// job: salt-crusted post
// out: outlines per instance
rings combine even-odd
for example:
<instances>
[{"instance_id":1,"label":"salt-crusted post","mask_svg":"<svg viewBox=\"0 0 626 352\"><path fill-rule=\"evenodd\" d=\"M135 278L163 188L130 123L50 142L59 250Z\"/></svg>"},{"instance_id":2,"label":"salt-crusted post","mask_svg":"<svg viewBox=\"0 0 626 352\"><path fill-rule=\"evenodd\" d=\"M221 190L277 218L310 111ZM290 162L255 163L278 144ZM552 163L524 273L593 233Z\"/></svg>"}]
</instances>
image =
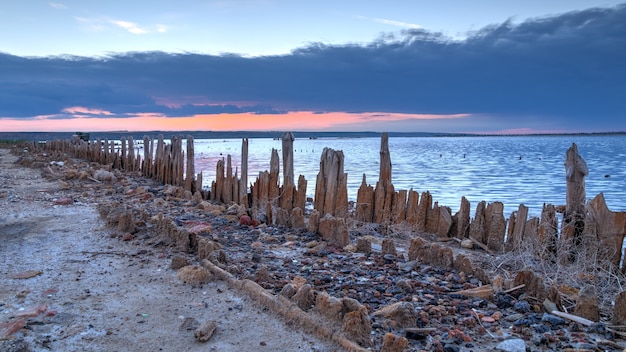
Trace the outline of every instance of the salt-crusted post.
<instances>
[{"instance_id":1,"label":"salt-crusted post","mask_svg":"<svg viewBox=\"0 0 626 352\"><path fill-rule=\"evenodd\" d=\"M471 210L470 203L464 195L461 199L460 209L455 215L457 227L455 232L455 236L460 239L464 239L468 237L469 233L470 223L470 212Z\"/></svg>"},{"instance_id":2,"label":"salt-crusted post","mask_svg":"<svg viewBox=\"0 0 626 352\"><path fill-rule=\"evenodd\" d=\"M242 142L241 169L241 177L239 187L239 194L238 196L240 205L244 205L245 207L249 207L248 197L247 193L248 181L248 139L243 137Z\"/></svg>"},{"instance_id":3,"label":"salt-crusted post","mask_svg":"<svg viewBox=\"0 0 626 352\"><path fill-rule=\"evenodd\" d=\"M342 151L336 151L330 148L324 148L320 162L320 170L317 175L315 195L314 207L320 214L323 218L327 213L332 216L343 217L347 216L347 174L344 173L344 156Z\"/></svg>"},{"instance_id":4,"label":"salt-crusted post","mask_svg":"<svg viewBox=\"0 0 626 352\"><path fill-rule=\"evenodd\" d=\"M376 186L375 193L374 215L376 223L389 223L391 219L392 206L393 202L394 192L393 186L391 182L391 173L392 167L388 143L388 133L384 132L381 136L380 155L380 163L379 180Z\"/></svg>"},{"instance_id":5,"label":"salt-crusted post","mask_svg":"<svg viewBox=\"0 0 626 352\"><path fill-rule=\"evenodd\" d=\"M374 191L373 186L367 185L366 178L366 174L363 174L362 182L357 192L357 196L356 215L357 220L365 222L372 222L373 218L374 202Z\"/></svg>"},{"instance_id":6,"label":"salt-crusted post","mask_svg":"<svg viewBox=\"0 0 626 352\"><path fill-rule=\"evenodd\" d=\"M151 139L146 135L145 134L143 138L144 148L144 155L142 167L142 175L147 177L151 177L150 170L151 170L152 156L152 146Z\"/></svg>"},{"instance_id":7,"label":"salt-crusted post","mask_svg":"<svg viewBox=\"0 0 626 352\"><path fill-rule=\"evenodd\" d=\"M509 251L519 250L522 244L524 236L525 230L528 214L528 207L520 203L517 213L516 213L510 217L509 228L509 235L507 238L506 249Z\"/></svg>"},{"instance_id":8,"label":"salt-crusted post","mask_svg":"<svg viewBox=\"0 0 626 352\"><path fill-rule=\"evenodd\" d=\"M136 171L134 170L135 156L135 151L133 137L129 135L128 140L128 159L126 165L126 170L131 171Z\"/></svg>"},{"instance_id":9,"label":"salt-crusted post","mask_svg":"<svg viewBox=\"0 0 626 352\"><path fill-rule=\"evenodd\" d=\"M290 212L293 208L293 201L295 186L294 180L293 147L294 135L290 132L285 132L282 136L282 145L283 167L283 185L280 203L280 208L281 208Z\"/></svg>"},{"instance_id":10,"label":"salt-crusted post","mask_svg":"<svg viewBox=\"0 0 626 352\"><path fill-rule=\"evenodd\" d=\"M588 175L588 167L585 161L578 153L577 145L573 143L566 153L565 169L566 173L566 208L563 217L563 221L561 238L566 242L564 248L570 248L575 247L581 243L584 226L584 219L586 199L585 184L584 178ZM569 253L571 260L573 253Z\"/></svg>"},{"instance_id":11,"label":"salt-crusted post","mask_svg":"<svg viewBox=\"0 0 626 352\"><path fill-rule=\"evenodd\" d=\"M626 212L614 212L608 209L603 193L600 193L589 202L587 217L585 220L585 229L584 234L586 243L598 241L601 246L603 257L611 264L604 267L608 271L612 271L618 269L622 258L622 251L626 228Z\"/></svg>"},{"instance_id":12,"label":"salt-crusted post","mask_svg":"<svg viewBox=\"0 0 626 352\"><path fill-rule=\"evenodd\" d=\"M556 245L558 237L558 221L556 215L556 209L554 205L544 203L535 240L540 246L537 246L535 254L545 260L553 260L556 254Z\"/></svg>"},{"instance_id":13,"label":"salt-crusted post","mask_svg":"<svg viewBox=\"0 0 626 352\"><path fill-rule=\"evenodd\" d=\"M187 151L186 169L185 186L185 190L189 191L193 193L196 191L194 186L195 186L194 178L195 176L194 159L195 155L194 150L194 140L193 136L189 135L188 134L186 147ZM144 150L146 147L144 144Z\"/></svg>"}]
</instances>

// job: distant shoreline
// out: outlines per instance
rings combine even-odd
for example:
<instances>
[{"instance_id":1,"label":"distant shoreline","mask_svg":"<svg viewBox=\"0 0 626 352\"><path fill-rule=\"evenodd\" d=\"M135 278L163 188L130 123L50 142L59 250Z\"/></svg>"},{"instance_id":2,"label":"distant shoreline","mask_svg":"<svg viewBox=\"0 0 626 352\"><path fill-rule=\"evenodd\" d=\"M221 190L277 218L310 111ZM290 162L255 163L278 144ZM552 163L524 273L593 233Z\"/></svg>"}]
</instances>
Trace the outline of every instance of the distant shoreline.
<instances>
[{"instance_id":1,"label":"distant shoreline","mask_svg":"<svg viewBox=\"0 0 626 352\"><path fill-rule=\"evenodd\" d=\"M111 131L109 132L89 132L91 140L103 139L116 140L131 136L136 140L141 139L145 136L156 139L160 135L169 140L173 136L181 135L185 138L190 135L197 139L225 139L254 138L270 138L275 139L280 138L285 131ZM597 136L626 135L626 131L616 132L570 133L546 134L481 134L459 133L417 132L388 132L389 138L398 137L501 137L555 136ZM76 132L0 132L0 141L36 141L49 140L70 139ZM381 132L356 132L292 131L296 139L339 138L365 138L380 137Z\"/></svg>"}]
</instances>

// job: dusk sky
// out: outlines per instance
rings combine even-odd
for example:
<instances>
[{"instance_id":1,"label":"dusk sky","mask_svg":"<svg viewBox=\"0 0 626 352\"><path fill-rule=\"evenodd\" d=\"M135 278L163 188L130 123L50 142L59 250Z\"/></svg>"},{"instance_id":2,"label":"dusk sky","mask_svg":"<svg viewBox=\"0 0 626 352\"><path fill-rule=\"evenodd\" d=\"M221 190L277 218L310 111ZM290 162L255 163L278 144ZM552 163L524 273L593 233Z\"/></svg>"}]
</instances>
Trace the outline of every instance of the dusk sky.
<instances>
[{"instance_id":1,"label":"dusk sky","mask_svg":"<svg viewBox=\"0 0 626 352\"><path fill-rule=\"evenodd\" d=\"M605 132L626 131L626 3L622 1L564 0L530 0L517 2L497 0L300 1L286 0L94 1L74 0L49 2L34 0L2 2L0 13L0 131L231 130L514 133Z\"/></svg>"}]
</instances>

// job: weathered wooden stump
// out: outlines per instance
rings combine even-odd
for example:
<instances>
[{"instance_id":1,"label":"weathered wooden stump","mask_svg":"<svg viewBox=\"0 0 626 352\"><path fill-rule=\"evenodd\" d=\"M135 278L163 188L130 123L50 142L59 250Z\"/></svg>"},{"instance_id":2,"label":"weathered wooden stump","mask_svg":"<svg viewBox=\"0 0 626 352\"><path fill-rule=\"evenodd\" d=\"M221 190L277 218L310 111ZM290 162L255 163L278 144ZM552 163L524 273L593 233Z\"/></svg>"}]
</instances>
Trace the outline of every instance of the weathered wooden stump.
<instances>
[{"instance_id":1,"label":"weathered wooden stump","mask_svg":"<svg viewBox=\"0 0 626 352\"><path fill-rule=\"evenodd\" d=\"M589 204L587 208L588 214L585 220L585 226L584 237L587 239L584 243L593 243L597 240L600 245L601 254L606 255L602 257L609 258L611 268L606 267L604 268L613 270L618 269L622 258L622 247L626 230L626 212L612 212L607 207L603 193L599 193Z\"/></svg>"},{"instance_id":2,"label":"weathered wooden stump","mask_svg":"<svg viewBox=\"0 0 626 352\"><path fill-rule=\"evenodd\" d=\"M339 217L345 217L348 213L347 188L347 175L344 171L344 156L342 151L336 151L330 148L324 148L320 162L320 171L318 172L315 193L314 208L323 216L326 214Z\"/></svg>"},{"instance_id":3,"label":"weathered wooden stump","mask_svg":"<svg viewBox=\"0 0 626 352\"><path fill-rule=\"evenodd\" d=\"M582 243L582 234L584 230L584 219L586 199L585 184L584 178L588 175L588 167L583 158L579 155L577 146L574 142L566 153L565 169L566 173L566 208L563 217L563 221L561 233L561 238L564 242L563 248L566 252L570 260L573 260L576 247Z\"/></svg>"}]
</instances>

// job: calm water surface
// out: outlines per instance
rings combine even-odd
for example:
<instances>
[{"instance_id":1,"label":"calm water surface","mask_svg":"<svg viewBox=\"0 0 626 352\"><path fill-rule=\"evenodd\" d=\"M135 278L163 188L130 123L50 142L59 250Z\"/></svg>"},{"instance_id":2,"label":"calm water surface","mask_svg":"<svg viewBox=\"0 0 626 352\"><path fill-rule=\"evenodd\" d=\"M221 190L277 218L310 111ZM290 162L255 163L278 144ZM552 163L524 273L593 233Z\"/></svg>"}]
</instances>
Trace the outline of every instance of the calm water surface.
<instances>
[{"instance_id":1,"label":"calm water surface","mask_svg":"<svg viewBox=\"0 0 626 352\"><path fill-rule=\"evenodd\" d=\"M488 202L500 201L504 203L506 217L521 204L529 206L531 214L538 215L544 203L559 205L565 204L565 173L564 164L566 151L574 142L589 168L589 174L586 179L587 198L590 199L602 191L609 207L613 211L626 211L626 136L549 136L491 137L433 137L389 138L389 147L392 164L392 181L396 190L411 188L419 192L430 191L434 201L458 211L461 197L465 196L472 205L472 216L477 202L484 200ZM364 173L368 184L375 185L379 172L380 138L298 139L297 134L294 143L294 176L304 175L308 182L307 193L313 195L321 154L325 147L344 151L344 170L348 175L348 195L350 200L356 200L356 194ZM231 154L233 169L240 169L241 139L213 140L195 140L196 172L202 170L205 187L209 187L214 179L217 161ZM248 180L251 184L261 171L268 170L272 148L277 149L282 163L282 141L269 139L250 139L248 165L249 173Z\"/></svg>"}]
</instances>

